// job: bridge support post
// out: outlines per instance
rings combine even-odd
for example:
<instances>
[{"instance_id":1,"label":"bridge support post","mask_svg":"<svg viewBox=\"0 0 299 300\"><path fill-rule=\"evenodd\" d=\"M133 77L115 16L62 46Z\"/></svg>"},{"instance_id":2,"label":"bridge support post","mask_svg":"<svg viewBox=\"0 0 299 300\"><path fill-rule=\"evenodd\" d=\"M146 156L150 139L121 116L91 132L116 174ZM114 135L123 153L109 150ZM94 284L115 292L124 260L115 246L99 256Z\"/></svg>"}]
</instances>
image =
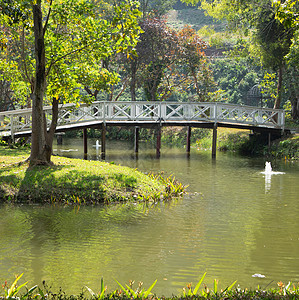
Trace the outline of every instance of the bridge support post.
<instances>
[{"instance_id":1,"label":"bridge support post","mask_svg":"<svg viewBox=\"0 0 299 300\"><path fill-rule=\"evenodd\" d=\"M60 135L57 135L57 145L62 145L63 143L62 135L58 134Z\"/></svg>"},{"instance_id":2,"label":"bridge support post","mask_svg":"<svg viewBox=\"0 0 299 300\"><path fill-rule=\"evenodd\" d=\"M63 135L66 133L62 132L60 133L56 133L57 143L57 145L62 145L63 143Z\"/></svg>"},{"instance_id":3,"label":"bridge support post","mask_svg":"<svg viewBox=\"0 0 299 300\"><path fill-rule=\"evenodd\" d=\"M215 124L213 128L212 146L212 158L214 159L216 158L217 142L217 124Z\"/></svg>"},{"instance_id":4,"label":"bridge support post","mask_svg":"<svg viewBox=\"0 0 299 300\"><path fill-rule=\"evenodd\" d=\"M156 148L156 158L160 158L161 152L160 153L161 145L161 125L158 125L157 129L156 130L157 135Z\"/></svg>"},{"instance_id":5,"label":"bridge support post","mask_svg":"<svg viewBox=\"0 0 299 300\"><path fill-rule=\"evenodd\" d=\"M188 126L187 129L187 138L186 151L188 156L190 155L191 143L191 126Z\"/></svg>"},{"instance_id":6,"label":"bridge support post","mask_svg":"<svg viewBox=\"0 0 299 300\"><path fill-rule=\"evenodd\" d=\"M137 126L135 127L135 131L134 138L135 136L134 145L134 149L136 154L138 153L139 147L139 127Z\"/></svg>"},{"instance_id":7,"label":"bridge support post","mask_svg":"<svg viewBox=\"0 0 299 300\"><path fill-rule=\"evenodd\" d=\"M87 160L88 147L87 146L87 130L85 127L83 130L83 140L84 156L84 160Z\"/></svg>"},{"instance_id":8,"label":"bridge support post","mask_svg":"<svg viewBox=\"0 0 299 300\"><path fill-rule=\"evenodd\" d=\"M106 125L103 121L102 125L101 140L101 159L105 159L106 145Z\"/></svg>"}]
</instances>

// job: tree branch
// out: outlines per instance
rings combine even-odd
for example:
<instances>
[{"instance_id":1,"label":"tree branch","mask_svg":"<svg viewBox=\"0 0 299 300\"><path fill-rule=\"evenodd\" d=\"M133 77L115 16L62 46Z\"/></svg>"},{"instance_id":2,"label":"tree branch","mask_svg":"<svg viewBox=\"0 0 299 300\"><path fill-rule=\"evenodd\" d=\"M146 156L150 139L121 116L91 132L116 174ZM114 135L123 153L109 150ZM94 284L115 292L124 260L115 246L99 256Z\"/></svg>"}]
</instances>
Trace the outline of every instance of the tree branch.
<instances>
[{"instance_id":1,"label":"tree branch","mask_svg":"<svg viewBox=\"0 0 299 300\"><path fill-rule=\"evenodd\" d=\"M23 26L22 33L22 46L21 51L22 59L24 67L25 75L29 83L30 82L31 82L30 78L28 74L27 63L26 65L25 54L25 35L24 28Z\"/></svg>"},{"instance_id":2,"label":"tree branch","mask_svg":"<svg viewBox=\"0 0 299 300\"><path fill-rule=\"evenodd\" d=\"M66 57L77 52L79 52L83 50L89 46L84 46L84 47L71 51L51 62L49 67L47 71L46 72L46 76L48 76L48 73L49 75L51 69L54 64Z\"/></svg>"},{"instance_id":3,"label":"tree branch","mask_svg":"<svg viewBox=\"0 0 299 300\"><path fill-rule=\"evenodd\" d=\"M124 83L121 90L118 94L113 101L117 101L127 87L128 85L129 79L127 78Z\"/></svg>"},{"instance_id":4,"label":"tree branch","mask_svg":"<svg viewBox=\"0 0 299 300\"><path fill-rule=\"evenodd\" d=\"M45 24L43 30L43 35L45 35L45 31L46 32L49 20L52 8L52 6L51 8L53 0L50 0L50 5L47 16Z\"/></svg>"}]
</instances>

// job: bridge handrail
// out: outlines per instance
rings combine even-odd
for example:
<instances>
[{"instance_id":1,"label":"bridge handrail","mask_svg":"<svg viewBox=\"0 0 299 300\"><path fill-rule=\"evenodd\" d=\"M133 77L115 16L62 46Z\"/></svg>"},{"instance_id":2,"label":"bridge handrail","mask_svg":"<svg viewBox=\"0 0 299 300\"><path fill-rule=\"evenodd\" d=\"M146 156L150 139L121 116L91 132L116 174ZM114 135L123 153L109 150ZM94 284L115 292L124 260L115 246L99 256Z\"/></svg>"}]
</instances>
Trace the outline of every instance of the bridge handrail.
<instances>
[{"instance_id":1,"label":"bridge handrail","mask_svg":"<svg viewBox=\"0 0 299 300\"><path fill-rule=\"evenodd\" d=\"M238 123L259 126L264 126L283 129L285 120L284 117L284 111L280 109L275 109L216 102L158 102L138 101L134 102L128 101L109 102L101 101L97 101L90 104L82 104L78 107L73 103L59 105L59 110L58 127L63 125L95 121L154 121L158 122L179 121L202 121L215 122ZM0 112L0 134L4 132L13 136L17 132L31 131L31 109L21 109L19 110ZM52 118L52 106L45 106L44 109L48 126Z\"/></svg>"}]
</instances>

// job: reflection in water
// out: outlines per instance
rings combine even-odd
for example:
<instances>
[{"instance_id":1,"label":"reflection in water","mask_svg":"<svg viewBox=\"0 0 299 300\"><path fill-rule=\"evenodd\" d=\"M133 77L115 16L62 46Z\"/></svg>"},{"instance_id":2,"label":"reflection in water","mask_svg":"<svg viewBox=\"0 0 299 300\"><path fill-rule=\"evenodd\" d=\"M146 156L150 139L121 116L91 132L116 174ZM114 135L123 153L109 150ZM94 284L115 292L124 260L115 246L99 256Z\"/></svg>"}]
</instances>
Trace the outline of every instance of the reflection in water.
<instances>
[{"instance_id":1,"label":"reflection in water","mask_svg":"<svg viewBox=\"0 0 299 300\"><path fill-rule=\"evenodd\" d=\"M272 174L268 173L266 174L265 175L265 192L268 192L270 190L271 186L271 178Z\"/></svg>"},{"instance_id":2,"label":"reflection in water","mask_svg":"<svg viewBox=\"0 0 299 300\"><path fill-rule=\"evenodd\" d=\"M265 278L252 277L252 273L266 275L267 285L271 280L299 282L299 240L298 163L293 163L275 166L275 169L286 172L283 176L272 176L269 188L265 194L266 181L260 173L264 162L260 160L243 158L218 153L216 163L211 160L210 153L203 153L193 150L189 159L186 158L185 149L170 149L162 148L162 156L160 160L155 158L155 148L140 147L139 157L136 161L131 145L108 142L107 161L113 161L117 164L127 165L145 172L163 171L166 177L172 174L183 183L189 185L189 194L182 199L150 206L143 204L127 204L104 207L81 207L79 210L71 207L35 206L0 206L0 281L13 278L14 274L25 272L24 279L33 284L38 283L45 279L54 289L62 286L68 293L79 293L84 285L98 291L102 275L110 291L117 287L114 278L124 284L130 280L143 281L146 288L158 279L154 292L160 295L178 294L183 286L190 282L196 283L204 272L208 271L205 283L211 286L214 278L218 278L222 288L237 280L241 286L255 287L259 284L265 286ZM62 149L79 149L79 152L65 152L64 155L82 157L81 145L82 141L64 141L64 146L57 146L57 150ZM89 158L99 159L94 147L95 141L90 141L89 150Z\"/></svg>"},{"instance_id":3,"label":"reflection in water","mask_svg":"<svg viewBox=\"0 0 299 300\"><path fill-rule=\"evenodd\" d=\"M270 190L271 186L271 176L274 175L279 175L286 174L283 172L278 172L272 171L272 169L271 162L266 162L265 165L265 170L262 172L261 173L265 175L265 192L268 192Z\"/></svg>"}]
</instances>

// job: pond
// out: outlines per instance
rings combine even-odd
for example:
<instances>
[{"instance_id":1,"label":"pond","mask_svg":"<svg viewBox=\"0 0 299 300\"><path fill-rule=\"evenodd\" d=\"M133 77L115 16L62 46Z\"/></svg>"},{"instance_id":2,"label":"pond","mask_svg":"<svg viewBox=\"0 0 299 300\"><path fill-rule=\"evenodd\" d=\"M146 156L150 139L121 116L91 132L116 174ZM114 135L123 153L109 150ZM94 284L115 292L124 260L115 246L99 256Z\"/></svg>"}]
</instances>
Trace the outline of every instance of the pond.
<instances>
[{"instance_id":1,"label":"pond","mask_svg":"<svg viewBox=\"0 0 299 300\"><path fill-rule=\"evenodd\" d=\"M181 294L183 287L192 282L194 286L206 271L205 283L211 288L214 279L219 279L220 287L224 288L236 280L240 287L275 286L277 282L299 282L299 162L272 161L273 170L285 173L268 176L261 174L265 166L265 159L246 158L218 152L216 161L211 159L211 153L192 149L189 159L184 149L162 147L161 158L156 160L154 147L141 144L138 160L134 155L132 143L108 141L106 160L118 164L126 165L147 172L164 172L165 176L173 175L180 181L189 186L189 194L180 199L165 203L158 203L151 207L141 204L101 206L80 208L49 206L15 206L5 205L0 207L0 282L12 281L15 274L24 273L24 280L29 281L28 285L39 284L44 279L56 292L60 286L68 293L78 294L86 285L95 291L99 291L102 276L109 292L117 288L115 279L124 284L128 284L129 280L135 280L135 288L140 280L146 289L157 279L157 283L153 290L155 294L168 296ZM62 146L54 146L56 153L72 157L82 158L82 140L65 140ZM100 159L95 148L96 140L89 140L89 159ZM251 277L255 273L264 275L265 278Z\"/></svg>"}]
</instances>

